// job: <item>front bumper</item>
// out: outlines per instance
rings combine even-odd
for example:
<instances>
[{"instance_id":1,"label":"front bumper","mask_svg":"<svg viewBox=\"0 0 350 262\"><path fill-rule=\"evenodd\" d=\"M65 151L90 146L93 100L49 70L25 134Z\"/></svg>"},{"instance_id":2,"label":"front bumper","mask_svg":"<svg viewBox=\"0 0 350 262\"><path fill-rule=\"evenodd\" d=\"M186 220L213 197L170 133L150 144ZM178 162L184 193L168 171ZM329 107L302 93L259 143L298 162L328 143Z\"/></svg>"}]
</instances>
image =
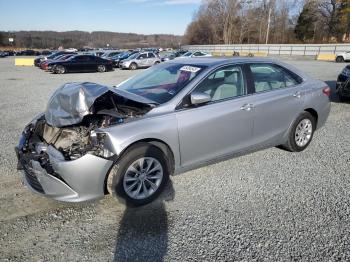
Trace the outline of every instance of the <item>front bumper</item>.
<instances>
[{"instance_id":1,"label":"front bumper","mask_svg":"<svg viewBox=\"0 0 350 262\"><path fill-rule=\"evenodd\" d=\"M87 154L76 160L71 161L63 160L60 152L49 145L46 151L49 161L43 162L38 152L23 152L23 148L26 138L23 134L18 145L15 150L18 158L18 168L24 171L24 182L32 191L43 196L57 200L67 202L79 202L101 198L105 195L105 179L114 161L109 160L89 154Z\"/></svg>"},{"instance_id":2,"label":"front bumper","mask_svg":"<svg viewBox=\"0 0 350 262\"><path fill-rule=\"evenodd\" d=\"M124 69L129 68L129 65L131 64L125 64L127 63L120 62L119 65L119 67Z\"/></svg>"}]
</instances>

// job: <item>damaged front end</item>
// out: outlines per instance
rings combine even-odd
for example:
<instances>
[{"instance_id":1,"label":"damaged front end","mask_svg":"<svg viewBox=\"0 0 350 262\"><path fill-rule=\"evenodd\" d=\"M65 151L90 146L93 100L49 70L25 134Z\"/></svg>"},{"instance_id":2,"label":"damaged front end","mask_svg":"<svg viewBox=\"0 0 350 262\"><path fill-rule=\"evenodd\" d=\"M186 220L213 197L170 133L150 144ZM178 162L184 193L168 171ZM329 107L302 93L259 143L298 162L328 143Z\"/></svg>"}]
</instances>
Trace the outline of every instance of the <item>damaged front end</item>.
<instances>
[{"instance_id":1,"label":"damaged front end","mask_svg":"<svg viewBox=\"0 0 350 262\"><path fill-rule=\"evenodd\" d=\"M152 109L154 105L140 101L136 98L121 94L110 88L92 83L71 83L63 86L54 93L49 102L45 113L35 118L23 131L19 144L15 149L19 160L18 169L22 169L25 173L24 180L28 187L37 193L62 201L73 202L79 202L103 197L105 193L105 178L117 157L105 143L105 136L103 128L124 123L141 117Z\"/></svg>"}]
</instances>

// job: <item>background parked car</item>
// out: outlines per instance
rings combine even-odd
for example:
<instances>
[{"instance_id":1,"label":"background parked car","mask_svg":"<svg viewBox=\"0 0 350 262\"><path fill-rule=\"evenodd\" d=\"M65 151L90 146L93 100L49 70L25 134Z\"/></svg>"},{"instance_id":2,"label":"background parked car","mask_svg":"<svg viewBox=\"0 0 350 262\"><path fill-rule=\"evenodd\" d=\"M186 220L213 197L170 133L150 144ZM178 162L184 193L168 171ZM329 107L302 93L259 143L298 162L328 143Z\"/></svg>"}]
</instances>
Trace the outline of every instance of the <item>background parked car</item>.
<instances>
[{"instance_id":1,"label":"background parked car","mask_svg":"<svg viewBox=\"0 0 350 262\"><path fill-rule=\"evenodd\" d=\"M78 54L75 52L59 51L57 52L53 52L51 55L47 56L41 56L37 57L34 61L34 65L40 67L42 62L48 60L52 60L58 57L59 56L67 54Z\"/></svg>"},{"instance_id":2,"label":"background parked car","mask_svg":"<svg viewBox=\"0 0 350 262\"><path fill-rule=\"evenodd\" d=\"M203 52L199 51L191 52L190 51L186 53L179 57L180 58L187 58L202 57L210 57L213 55Z\"/></svg>"},{"instance_id":3,"label":"background parked car","mask_svg":"<svg viewBox=\"0 0 350 262\"><path fill-rule=\"evenodd\" d=\"M336 92L338 96L340 101L344 101L346 97L347 98L350 98L350 65L349 65L345 67L339 75L337 79L336 90Z\"/></svg>"},{"instance_id":4,"label":"background parked car","mask_svg":"<svg viewBox=\"0 0 350 262\"><path fill-rule=\"evenodd\" d=\"M341 62L350 61L350 51L348 52L340 53L336 55L336 62L340 62L339 63Z\"/></svg>"},{"instance_id":5,"label":"background parked car","mask_svg":"<svg viewBox=\"0 0 350 262\"><path fill-rule=\"evenodd\" d=\"M8 53L3 51L0 51L0 57L3 57L1 58L8 56Z\"/></svg>"},{"instance_id":6,"label":"background parked car","mask_svg":"<svg viewBox=\"0 0 350 262\"><path fill-rule=\"evenodd\" d=\"M177 50L175 53L176 57L182 56L184 54L188 52L188 50Z\"/></svg>"},{"instance_id":7,"label":"background parked car","mask_svg":"<svg viewBox=\"0 0 350 262\"><path fill-rule=\"evenodd\" d=\"M36 56L41 54L37 51L35 51L33 50L28 49L26 50L20 51L16 53L16 56Z\"/></svg>"},{"instance_id":8,"label":"background parked car","mask_svg":"<svg viewBox=\"0 0 350 262\"><path fill-rule=\"evenodd\" d=\"M40 67L41 69L51 71L51 70L53 66L56 61L64 61L75 55L76 54L64 54L62 55L61 55L52 60L47 60L42 63L41 63Z\"/></svg>"},{"instance_id":9,"label":"background parked car","mask_svg":"<svg viewBox=\"0 0 350 262\"><path fill-rule=\"evenodd\" d=\"M113 62L113 66L119 68L120 62L126 59L132 55L138 53L138 51L128 51L121 53L113 57L109 58Z\"/></svg>"},{"instance_id":10,"label":"background parked car","mask_svg":"<svg viewBox=\"0 0 350 262\"><path fill-rule=\"evenodd\" d=\"M161 62L161 59L155 54L151 52L141 52L135 54L120 62L120 68L125 69L129 69L134 70L140 68L146 68L152 66Z\"/></svg>"},{"instance_id":11,"label":"background parked car","mask_svg":"<svg viewBox=\"0 0 350 262\"><path fill-rule=\"evenodd\" d=\"M112 50L114 51L108 51L101 55L102 58L107 59L108 59L115 56L120 54L121 52L122 54L122 51L118 51Z\"/></svg>"},{"instance_id":12,"label":"background parked car","mask_svg":"<svg viewBox=\"0 0 350 262\"><path fill-rule=\"evenodd\" d=\"M164 52L160 54L161 61L163 62L175 59L177 57L175 52Z\"/></svg>"},{"instance_id":13,"label":"background parked car","mask_svg":"<svg viewBox=\"0 0 350 262\"><path fill-rule=\"evenodd\" d=\"M112 61L99 57L92 55L75 55L67 60L61 61L52 62L52 72L60 74L63 74L67 72L104 72L113 70Z\"/></svg>"},{"instance_id":14,"label":"background parked car","mask_svg":"<svg viewBox=\"0 0 350 262\"><path fill-rule=\"evenodd\" d=\"M41 53L42 56L48 56L54 53L54 51L48 50L43 50Z\"/></svg>"}]
</instances>

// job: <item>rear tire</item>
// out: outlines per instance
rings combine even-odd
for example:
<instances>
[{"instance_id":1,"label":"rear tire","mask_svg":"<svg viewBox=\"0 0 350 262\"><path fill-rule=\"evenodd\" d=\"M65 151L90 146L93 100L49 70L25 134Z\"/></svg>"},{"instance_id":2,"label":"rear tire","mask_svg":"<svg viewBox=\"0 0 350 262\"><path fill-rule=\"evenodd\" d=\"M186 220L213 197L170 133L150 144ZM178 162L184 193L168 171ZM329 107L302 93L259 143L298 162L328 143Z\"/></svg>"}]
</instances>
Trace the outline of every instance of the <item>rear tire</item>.
<instances>
[{"instance_id":1,"label":"rear tire","mask_svg":"<svg viewBox=\"0 0 350 262\"><path fill-rule=\"evenodd\" d=\"M288 141L283 147L288 150L292 152L300 152L306 149L312 140L313 136L316 126L316 122L314 117L308 112L303 112L303 113L299 115L297 119L294 122L290 130L288 137Z\"/></svg>"},{"instance_id":2,"label":"rear tire","mask_svg":"<svg viewBox=\"0 0 350 262\"><path fill-rule=\"evenodd\" d=\"M343 57L342 56L338 56L337 58L336 56L336 62L339 63L343 63L345 61Z\"/></svg>"},{"instance_id":3,"label":"rear tire","mask_svg":"<svg viewBox=\"0 0 350 262\"><path fill-rule=\"evenodd\" d=\"M131 63L129 67L130 70L136 70L138 68L136 63Z\"/></svg>"},{"instance_id":4,"label":"rear tire","mask_svg":"<svg viewBox=\"0 0 350 262\"><path fill-rule=\"evenodd\" d=\"M168 160L164 153L157 147L147 143L139 143L130 147L120 158L110 171L107 182L107 188L108 192L123 202L128 206L140 206L150 203L158 197L164 189L169 179L170 170L169 169Z\"/></svg>"}]
</instances>

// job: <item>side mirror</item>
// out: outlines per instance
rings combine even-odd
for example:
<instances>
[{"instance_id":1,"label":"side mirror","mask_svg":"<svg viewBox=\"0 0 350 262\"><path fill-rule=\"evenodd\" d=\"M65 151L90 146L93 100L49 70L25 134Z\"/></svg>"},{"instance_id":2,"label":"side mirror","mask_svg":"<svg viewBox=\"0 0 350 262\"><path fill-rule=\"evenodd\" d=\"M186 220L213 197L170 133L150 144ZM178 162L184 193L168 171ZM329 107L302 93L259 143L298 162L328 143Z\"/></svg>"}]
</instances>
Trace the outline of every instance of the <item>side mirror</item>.
<instances>
[{"instance_id":1,"label":"side mirror","mask_svg":"<svg viewBox=\"0 0 350 262\"><path fill-rule=\"evenodd\" d=\"M207 103L211 101L211 96L208 94L201 92L192 92L190 96L192 106L193 105L199 105Z\"/></svg>"}]
</instances>

